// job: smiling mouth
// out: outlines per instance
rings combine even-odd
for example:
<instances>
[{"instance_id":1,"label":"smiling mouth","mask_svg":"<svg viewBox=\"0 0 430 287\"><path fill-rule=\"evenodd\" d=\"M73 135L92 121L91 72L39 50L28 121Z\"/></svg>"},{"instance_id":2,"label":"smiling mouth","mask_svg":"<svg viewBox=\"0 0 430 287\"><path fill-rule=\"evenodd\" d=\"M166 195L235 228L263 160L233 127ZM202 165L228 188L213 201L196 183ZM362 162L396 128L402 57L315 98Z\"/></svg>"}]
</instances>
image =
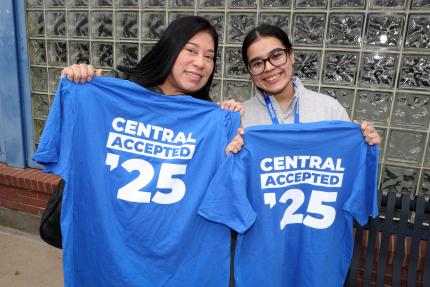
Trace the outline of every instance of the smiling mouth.
<instances>
[{"instance_id":1,"label":"smiling mouth","mask_svg":"<svg viewBox=\"0 0 430 287\"><path fill-rule=\"evenodd\" d=\"M201 80L203 78L203 74L202 76L201 74L187 71L186 74L191 78L195 80Z\"/></svg>"},{"instance_id":2,"label":"smiling mouth","mask_svg":"<svg viewBox=\"0 0 430 287\"><path fill-rule=\"evenodd\" d=\"M265 77L264 80L265 82L272 83L277 81L280 77L280 73L278 73L269 77Z\"/></svg>"}]
</instances>

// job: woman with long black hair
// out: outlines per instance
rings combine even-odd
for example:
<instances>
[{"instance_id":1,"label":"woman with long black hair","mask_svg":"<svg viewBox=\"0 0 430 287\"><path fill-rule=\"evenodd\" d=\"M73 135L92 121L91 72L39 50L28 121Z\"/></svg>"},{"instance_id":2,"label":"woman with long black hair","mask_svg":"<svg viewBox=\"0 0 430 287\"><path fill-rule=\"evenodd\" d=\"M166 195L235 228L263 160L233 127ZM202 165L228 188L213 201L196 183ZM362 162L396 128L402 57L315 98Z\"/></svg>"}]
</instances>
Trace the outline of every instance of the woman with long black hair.
<instances>
[{"instance_id":1,"label":"woman with long black hair","mask_svg":"<svg viewBox=\"0 0 430 287\"><path fill-rule=\"evenodd\" d=\"M121 74L121 78L127 79L155 92L166 95L177 95L186 94L201 100L210 101L209 93L214 74L218 44L218 36L214 27L204 18L197 16L188 16L177 19L170 24L154 47L145 55L135 67L131 68L121 66L117 68ZM61 77L67 76L69 80L79 83L90 81L93 77L102 75L102 69L95 70L92 65L82 64L74 64L63 69L61 73ZM220 104L222 109L237 111L242 114L243 110L240 104L234 100L227 100ZM226 147L226 153L239 151L243 143L241 137L237 137Z\"/></svg>"}]
</instances>

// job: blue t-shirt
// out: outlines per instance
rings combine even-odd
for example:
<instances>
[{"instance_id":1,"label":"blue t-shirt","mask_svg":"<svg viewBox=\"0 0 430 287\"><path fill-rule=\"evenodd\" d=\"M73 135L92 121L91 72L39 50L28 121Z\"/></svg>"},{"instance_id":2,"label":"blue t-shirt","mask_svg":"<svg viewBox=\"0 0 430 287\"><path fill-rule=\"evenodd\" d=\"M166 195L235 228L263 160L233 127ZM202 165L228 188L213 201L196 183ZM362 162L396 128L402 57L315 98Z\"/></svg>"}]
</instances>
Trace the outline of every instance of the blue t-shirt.
<instances>
[{"instance_id":1,"label":"blue t-shirt","mask_svg":"<svg viewBox=\"0 0 430 287\"><path fill-rule=\"evenodd\" d=\"M195 99L190 96L164 96L149 91L132 82L104 77L98 77L85 84L76 84L66 79L61 81L34 159L45 166L45 171L60 175L66 182L63 200L61 224L63 239L63 255L65 286L188 286L227 286L229 278L229 231L225 226L208 221L197 214L197 210L212 178L225 158L225 148L239 126L239 114L222 110L215 104Z\"/></svg>"},{"instance_id":2,"label":"blue t-shirt","mask_svg":"<svg viewBox=\"0 0 430 287\"><path fill-rule=\"evenodd\" d=\"M225 224L239 232L236 248L235 261L235 279L236 287L311 287L320 286L339 287L343 285L349 266L353 249L353 217L361 224L366 224L369 215L377 217L377 147L366 145L358 124L346 122L319 122L295 125L254 126L245 130L245 147L237 156L229 156L214 178L198 212L207 219Z\"/></svg>"}]
</instances>

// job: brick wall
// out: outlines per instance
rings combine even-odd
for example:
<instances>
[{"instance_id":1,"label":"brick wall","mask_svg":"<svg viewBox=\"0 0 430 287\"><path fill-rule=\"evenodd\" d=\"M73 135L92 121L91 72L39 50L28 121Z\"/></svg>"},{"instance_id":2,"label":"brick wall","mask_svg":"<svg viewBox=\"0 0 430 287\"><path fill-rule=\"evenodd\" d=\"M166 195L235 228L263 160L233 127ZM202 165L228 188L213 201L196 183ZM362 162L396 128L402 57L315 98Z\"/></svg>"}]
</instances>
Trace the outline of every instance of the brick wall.
<instances>
[{"instance_id":1,"label":"brick wall","mask_svg":"<svg viewBox=\"0 0 430 287\"><path fill-rule=\"evenodd\" d=\"M59 177L51 174L47 174L37 169L21 169L9 167L4 164L0 164L0 207L4 207L10 209L29 213L40 216L43 212L51 193L59 183L60 179Z\"/></svg>"}]
</instances>

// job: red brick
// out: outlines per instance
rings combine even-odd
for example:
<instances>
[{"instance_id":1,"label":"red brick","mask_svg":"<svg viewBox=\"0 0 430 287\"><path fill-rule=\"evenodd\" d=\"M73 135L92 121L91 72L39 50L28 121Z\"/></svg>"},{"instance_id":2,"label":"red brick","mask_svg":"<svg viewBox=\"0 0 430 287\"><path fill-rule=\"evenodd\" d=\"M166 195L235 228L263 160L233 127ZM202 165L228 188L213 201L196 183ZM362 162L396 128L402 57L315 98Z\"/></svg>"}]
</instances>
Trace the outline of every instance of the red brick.
<instances>
[{"instance_id":1,"label":"red brick","mask_svg":"<svg viewBox=\"0 0 430 287\"><path fill-rule=\"evenodd\" d=\"M18 179L17 179L21 172L21 170L19 169L12 169L10 173L8 175L10 179L10 185L15 186L15 187L18 186Z\"/></svg>"},{"instance_id":2,"label":"red brick","mask_svg":"<svg viewBox=\"0 0 430 287\"><path fill-rule=\"evenodd\" d=\"M15 192L11 193L9 193L8 192L7 197L6 199L10 201L19 202L20 202L20 198L18 194Z\"/></svg>"},{"instance_id":3,"label":"red brick","mask_svg":"<svg viewBox=\"0 0 430 287\"><path fill-rule=\"evenodd\" d=\"M9 193L8 193L5 191L1 189L0 190L0 199L4 199L4 200L8 199Z\"/></svg>"},{"instance_id":4,"label":"red brick","mask_svg":"<svg viewBox=\"0 0 430 287\"><path fill-rule=\"evenodd\" d=\"M0 185L0 189L5 192L8 193L14 193L16 192L16 188L11 186L4 185Z\"/></svg>"},{"instance_id":5,"label":"red brick","mask_svg":"<svg viewBox=\"0 0 430 287\"><path fill-rule=\"evenodd\" d=\"M25 189L17 189L16 191L18 195L36 199L38 198L38 194L39 192L31 190Z\"/></svg>"},{"instance_id":6,"label":"red brick","mask_svg":"<svg viewBox=\"0 0 430 287\"><path fill-rule=\"evenodd\" d=\"M33 190L38 190L38 188L37 179L38 175L33 173L30 177L29 180L30 178L31 188Z\"/></svg>"},{"instance_id":7,"label":"red brick","mask_svg":"<svg viewBox=\"0 0 430 287\"><path fill-rule=\"evenodd\" d=\"M40 200L44 200L42 201L48 202L49 198L50 198L51 194L47 193L38 193L37 198Z\"/></svg>"},{"instance_id":8,"label":"red brick","mask_svg":"<svg viewBox=\"0 0 430 287\"><path fill-rule=\"evenodd\" d=\"M5 184L5 177L2 171L0 169L0 184Z\"/></svg>"},{"instance_id":9,"label":"red brick","mask_svg":"<svg viewBox=\"0 0 430 287\"><path fill-rule=\"evenodd\" d=\"M47 193L48 193L50 189L49 188L47 185L51 179L51 175L47 174L42 174L40 178L38 179L38 183L40 187L40 191Z\"/></svg>"},{"instance_id":10,"label":"red brick","mask_svg":"<svg viewBox=\"0 0 430 287\"><path fill-rule=\"evenodd\" d=\"M37 199L25 197L23 196L19 196L18 194L16 202L17 201L19 203L35 207L41 208L45 208L46 206L46 202Z\"/></svg>"},{"instance_id":11,"label":"red brick","mask_svg":"<svg viewBox=\"0 0 430 287\"><path fill-rule=\"evenodd\" d=\"M3 174L3 178L4 180L3 184L9 186L11 185L11 178L9 176L9 171L5 171L7 172Z\"/></svg>"},{"instance_id":12,"label":"red brick","mask_svg":"<svg viewBox=\"0 0 430 287\"><path fill-rule=\"evenodd\" d=\"M39 214L40 211L44 209L40 208L24 204L17 204L17 209L24 212L28 212L34 214Z\"/></svg>"},{"instance_id":13,"label":"red brick","mask_svg":"<svg viewBox=\"0 0 430 287\"><path fill-rule=\"evenodd\" d=\"M11 209L16 210L21 210L18 208L19 204L15 202L13 202L6 200L1 199L0 202L0 206Z\"/></svg>"},{"instance_id":14,"label":"red brick","mask_svg":"<svg viewBox=\"0 0 430 287\"><path fill-rule=\"evenodd\" d=\"M61 178L62 177L51 174L49 174L50 177L49 182L51 184L58 185L61 179Z\"/></svg>"},{"instance_id":15,"label":"red brick","mask_svg":"<svg viewBox=\"0 0 430 287\"><path fill-rule=\"evenodd\" d=\"M24 188L29 188L32 186L27 184L26 180L31 173L32 175L32 170L30 169L25 169L18 177L18 183L19 187Z\"/></svg>"}]
</instances>

